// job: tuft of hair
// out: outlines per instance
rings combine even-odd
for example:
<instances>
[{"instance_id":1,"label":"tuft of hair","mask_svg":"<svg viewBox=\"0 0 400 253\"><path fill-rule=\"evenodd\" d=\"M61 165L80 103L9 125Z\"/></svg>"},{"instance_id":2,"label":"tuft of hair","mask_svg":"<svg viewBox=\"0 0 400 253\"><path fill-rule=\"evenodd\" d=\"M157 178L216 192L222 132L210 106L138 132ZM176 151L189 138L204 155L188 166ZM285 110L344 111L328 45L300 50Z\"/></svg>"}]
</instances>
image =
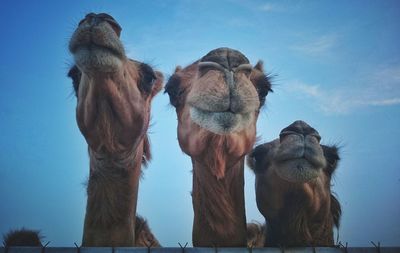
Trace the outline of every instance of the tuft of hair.
<instances>
[{"instance_id":1,"label":"tuft of hair","mask_svg":"<svg viewBox=\"0 0 400 253\"><path fill-rule=\"evenodd\" d=\"M148 225L146 220L140 216L136 216L135 231L135 246L138 247L161 247L160 243L159 242L151 231Z\"/></svg>"},{"instance_id":2,"label":"tuft of hair","mask_svg":"<svg viewBox=\"0 0 400 253\"><path fill-rule=\"evenodd\" d=\"M265 242L266 238L266 225L261 225L261 224L257 222L255 223L248 223L247 226L247 245L249 248L260 247L264 247Z\"/></svg>"},{"instance_id":3,"label":"tuft of hair","mask_svg":"<svg viewBox=\"0 0 400 253\"><path fill-rule=\"evenodd\" d=\"M22 228L21 229L15 230L10 230L7 234L3 235L3 243L5 247L18 246L25 246L42 247L41 238L42 240L43 236L41 236L39 231Z\"/></svg>"},{"instance_id":4,"label":"tuft of hair","mask_svg":"<svg viewBox=\"0 0 400 253\"><path fill-rule=\"evenodd\" d=\"M255 159L253 154L253 150L249 155L246 156L246 163L249 168L254 172L255 170Z\"/></svg>"},{"instance_id":5,"label":"tuft of hair","mask_svg":"<svg viewBox=\"0 0 400 253\"><path fill-rule=\"evenodd\" d=\"M332 193L331 195L331 212L334 224L338 230L340 226L340 220L342 213L340 202L338 200Z\"/></svg>"},{"instance_id":6,"label":"tuft of hair","mask_svg":"<svg viewBox=\"0 0 400 253\"><path fill-rule=\"evenodd\" d=\"M151 157L150 142L148 135L146 134L144 138L143 148L142 165L146 167L147 167L148 163L151 159L152 155Z\"/></svg>"}]
</instances>

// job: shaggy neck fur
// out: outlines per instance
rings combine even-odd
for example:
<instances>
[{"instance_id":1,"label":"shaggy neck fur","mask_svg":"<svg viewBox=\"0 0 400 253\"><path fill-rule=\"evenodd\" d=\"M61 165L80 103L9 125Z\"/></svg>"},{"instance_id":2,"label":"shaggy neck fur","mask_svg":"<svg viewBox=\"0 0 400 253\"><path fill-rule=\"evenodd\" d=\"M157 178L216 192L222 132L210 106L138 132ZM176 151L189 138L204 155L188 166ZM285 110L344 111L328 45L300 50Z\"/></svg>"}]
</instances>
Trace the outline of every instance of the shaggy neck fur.
<instances>
[{"instance_id":1,"label":"shaggy neck fur","mask_svg":"<svg viewBox=\"0 0 400 253\"><path fill-rule=\"evenodd\" d=\"M302 192L292 192L294 193L287 194L285 206L279 213L278 218L266 220L266 240L265 245L270 247L279 246L334 246L333 231L334 226L338 227L339 219L341 211L339 201L332 195L330 201L326 201L322 203L318 212L314 213L304 205L304 197Z\"/></svg>"},{"instance_id":2,"label":"shaggy neck fur","mask_svg":"<svg viewBox=\"0 0 400 253\"><path fill-rule=\"evenodd\" d=\"M215 169L206 164L192 159L193 167L193 190L192 194L194 213L193 236L193 246L243 247L246 246L246 223L244 195L244 159L242 158L232 165L224 168L225 176L219 179L214 174Z\"/></svg>"},{"instance_id":3,"label":"shaggy neck fur","mask_svg":"<svg viewBox=\"0 0 400 253\"><path fill-rule=\"evenodd\" d=\"M88 195L82 246L135 246L135 226L137 197L143 151L143 140L137 149L116 155L98 154L89 148L90 162L90 175L87 190Z\"/></svg>"}]
</instances>

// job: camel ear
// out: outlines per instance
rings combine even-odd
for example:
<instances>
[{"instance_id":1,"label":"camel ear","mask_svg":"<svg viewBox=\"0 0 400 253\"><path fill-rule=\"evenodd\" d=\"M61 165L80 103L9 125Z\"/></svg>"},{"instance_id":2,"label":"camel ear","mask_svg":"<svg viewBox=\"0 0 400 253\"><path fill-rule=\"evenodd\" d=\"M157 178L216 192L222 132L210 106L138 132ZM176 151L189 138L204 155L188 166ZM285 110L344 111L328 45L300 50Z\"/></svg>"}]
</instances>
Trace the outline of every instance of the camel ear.
<instances>
[{"instance_id":1,"label":"camel ear","mask_svg":"<svg viewBox=\"0 0 400 253\"><path fill-rule=\"evenodd\" d=\"M177 65L175 69L174 74L175 74L181 71L182 69L183 68L179 65Z\"/></svg>"},{"instance_id":2,"label":"camel ear","mask_svg":"<svg viewBox=\"0 0 400 253\"><path fill-rule=\"evenodd\" d=\"M273 92L272 88L271 79L271 75L267 74L264 74L263 66L263 62L262 61L258 61L253 70L251 74L250 79L256 88L259 98L260 103L260 107L261 107L265 104L266 96L267 96L269 92Z\"/></svg>"},{"instance_id":3,"label":"camel ear","mask_svg":"<svg viewBox=\"0 0 400 253\"><path fill-rule=\"evenodd\" d=\"M266 159L265 159L268 154L269 149L268 148L268 144L262 144L253 149L251 153L248 155L246 160L249 167L254 173L261 173L265 171L269 165L269 163L265 163Z\"/></svg>"},{"instance_id":4,"label":"camel ear","mask_svg":"<svg viewBox=\"0 0 400 253\"><path fill-rule=\"evenodd\" d=\"M138 84L140 89L141 90L150 95L153 96L162 89L163 76L161 72L155 71L153 69L150 65L144 63L140 63L139 66L140 79Z\"/></svg>"},{"instance_id":5,"label":"camel ear","mask_svg":"<svg viewBox=\"0 0 400 253\"><path fill-rule=\"evenodd\" d=\"M78 94L79 86L82 74L78 67L75 65L73 65L70 69L67 75L68 77L72 79L73 86L75 95L77 98Z\"/></svg>"},{"instance_id":6,"label":"camel ear","mask_svg":"<svg viewBox=\"0 0 400 253\"><path fill-rule=\"evenodd\" d=\"M262 72L264 72L263 67L263 61L261 60L260 59L254 67L256 69Z\"/></svg>"},{"instance_id":7,"label":"camel ear","mask_svg":"<svg viewBox=\"0 0 400 253\"><path fill-rule=\"evenodd\" d=\"M180 106L182 101L182 94L183 92L181 88L181 79L179 75L177 74L173 74L169 79L165 87L165 89L164 93L168 93L170 99L170 103L176 108Z\"/></svg>"},{"instance_id":8,"label":"camel ear","mask_svg":"<svg viewBox=\"0 0 400 253\"><path fill-rule=\"evenodd\" d=\"M327 165L325 169L329 176L333 176L332 175L336 169L339 161L340 160L339 153L339 148L336 146L335 145L331 146L321 145L325 158L327 162Z\"/></svg>"},{"instance_id":9,"label":"camel ear","mask_svg":"<svg viewBox=\"0 0 400 253\"><path fill-rule=\"evenodd\" d=\"M154 96L159 92L162 90L162 85L164 81L164 75L159 71L155 71L155 74L156 78L154 82L152 93L152 96Z\"/></svg>"}]
</instances>

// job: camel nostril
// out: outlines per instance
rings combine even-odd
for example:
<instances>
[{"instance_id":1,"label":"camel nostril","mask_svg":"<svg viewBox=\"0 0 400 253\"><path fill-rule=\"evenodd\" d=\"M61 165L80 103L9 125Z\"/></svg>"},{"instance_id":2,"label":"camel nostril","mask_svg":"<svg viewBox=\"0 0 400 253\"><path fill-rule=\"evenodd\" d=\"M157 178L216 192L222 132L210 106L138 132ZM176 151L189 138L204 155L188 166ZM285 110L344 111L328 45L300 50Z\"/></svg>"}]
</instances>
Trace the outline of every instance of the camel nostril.
<instances>
[{"instance_id":1,"label":"camel nostril","mask_svg":"<svg viewBox=\"0 0 400 253\"><path fill-rule=\"evenodd\" d=\"M310 136L314 137L317 141L319 144L321 140L321 136L317 133L312 133L314 134L310 134Z\"/></svg>"},{"instance_id":2,"label":"camel nostril","mask_svg":"<svg viewBox=\"0 0 400 253\"><path fill-rule=\"evenodd\" d=\"M280 142L281 142L290 135L298 135L300 134L294 131L287 130L283 129L285 130L282 130L279 136L280 140Z\"/></svg>"},{"instance_id":3,"label":"camel nostril","mask_svg":"<svg viewBox=\"0 0 400 253\"><path fill-rule=\"evenodd\" d=\"M98 25L101 21L101 20L98 16L94 16L96 17L93 17L91 24L92 25Z\"/></svg>"}]
</instances>

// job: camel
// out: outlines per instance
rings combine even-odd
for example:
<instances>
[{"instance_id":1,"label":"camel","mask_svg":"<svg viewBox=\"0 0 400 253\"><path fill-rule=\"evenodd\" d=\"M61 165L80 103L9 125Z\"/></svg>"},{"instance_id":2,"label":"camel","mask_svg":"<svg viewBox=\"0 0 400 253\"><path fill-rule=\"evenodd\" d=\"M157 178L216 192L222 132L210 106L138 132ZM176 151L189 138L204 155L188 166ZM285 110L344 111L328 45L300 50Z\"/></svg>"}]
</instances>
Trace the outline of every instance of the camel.
<instances>
[{"instance_id":1,"label":"camel","mask_svg":"<svg viewBox=\"0 0 400 253\"><path fill-rule=\"evenodd\" d=\"M261 106L265 103L265 99L271 88L269 78L264 74L262 61L253 67L249 64L249 60L239 51L228 48L219 48L211 51L199 60L182 69L179 65L166 84L165 91L169 95L171 104L175 107L178 118L178 139L181 149L191 157L193 168L193 184L192 197L194 213L194 218L192 236L193 246L246 247L246 221L244 199L244 157L251 150L256 138L256 122Z\"/></svg>"},{"instance_id":2,"label":"camel","mask_svg":"<svg viewBox=\"0 0 400 253\"><path fill-rule=\"evenodd\" d=\"M267 143L257 146L249 155L247 161L250 168L254 171L256 181L255 185L257 206L266 221L264 246L334 246L333 227L338 228L341 214L341 205L331 191L331 179L340 159L338 147L320 144L321 137L316 130L303 121L296 121L280 132L279 138Z\"/></svg>"},{"instance_id":3,"label":"camel","mask_svg":"<svg viewBox=\"0 0 400 253\"><path fill-rule=\"evenodd\" d=\"M3 244L5 247L20 246L42 247L41 238L42 240L43 236L41 236L39 231L22 228L20 229L14 230L10 230L8 233L3 236Z\"/></svg>"},{"instance_id":4,"label":"camel","mask_svg":"<svg viewBox=\"0 0 400 253\"><path fill-rule=\"evenodd\" d=\"M149 126L151 100L162 88L163 77L161 73L153 70L149 65L127 58L123 45L119 39L122 29L113 17L104 13L97 14L89 13L79 23L69 42L69 49L73 56L75 63L67 74L72 80L77 99L76 116L77 124L88 145L90 161L90 173L87 188L88 195L82 242L82 246L137 246L135 238L136 212L139 180L141 173L141 165L146 163L151 157L147 130Z\"/></svg>"}]
</instances>

